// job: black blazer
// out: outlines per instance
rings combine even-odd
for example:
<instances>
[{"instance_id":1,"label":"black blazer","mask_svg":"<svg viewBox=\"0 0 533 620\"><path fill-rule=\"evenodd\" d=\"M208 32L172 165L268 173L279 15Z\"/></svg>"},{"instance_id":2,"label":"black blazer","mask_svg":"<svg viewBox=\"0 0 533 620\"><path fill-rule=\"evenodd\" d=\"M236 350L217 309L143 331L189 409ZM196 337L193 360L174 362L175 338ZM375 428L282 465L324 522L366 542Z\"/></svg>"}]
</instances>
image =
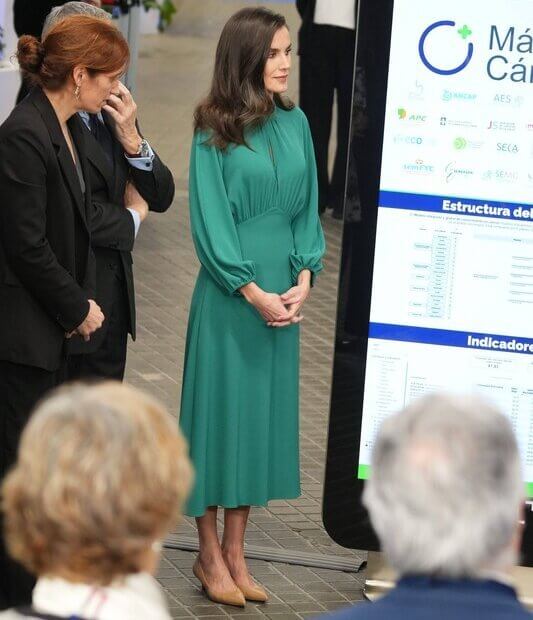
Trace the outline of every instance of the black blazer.
<instances>
[{"instance_id":1,"label":"black blazer","mask_svg":"<svg viewBox=\"0 0 533 620\"><path fill-rule=\"evenodd\" d=\"M45 19L53 7L65 4L69 0L14 0L13 6L15 31L19 37L26 33L40 38L42 29Z\"/></svg>"},{"instance_id":2,"label":"black blazer","mask_svg":"<svg viewBox=\"0 0 533 620\"><path fill-rule=\"evenodd\" d=\"M113 168L110 164L102 148L83 122L89 169L88 182L91 186L92 204L91 225L92 245L96 260L96 299L105 316L111 316L113 300L116 299L116 291L119 286L127 300L129 313L127 329L134 340L136 335L135 322L135 295L131 253L134 245L134 225L132 216L124 206L124 194L127 180L131 180L139 192L148 203L151 211L162 212L166 211L172 203L175 190L172 174L155 153L152 171L144 171L130 166L125 157L123 149L118 140L113 139L114 153ZM69 353L76 354L95 352L100 346L107 332L107 326L105 321L102 328L93 334L87 344L80 338L73 339L69 344ZM104 112L105 124L110 127L109 120Z\"/></svg>"},{"instance_id":3,"label":"black blazer","mask_svg":"<svg viewBox=\"0 0 533 620\"><path fill-rule=\"evenodd\" d=\"M313 41L312 32L314 21L314 16L316 4L316 0L296 0L296 7L300 16L302 19L302 23L298 33L298 52L300 55L312 52L315 42ZM354 0L355 19L357 24L358 0Z\"/></svg>"},{"instance_id":4,"label":"black blazer","mask_svg":"<svg viewBox=\"0 0 533 620\"><path fill-rule=\"evenodd\" d=\"M41 89L35 88L0 127L0 360L34 366L52 371L58 368L64 353L65 333L75 329L85 318L89 309L88 299L94 297L95 267L87 221L90 208L89 187L83 197L76 169L53 108ZM75 115L67 123L76 144L85 178L88 174L81 120Z\"/></svg>"}]
</instances>

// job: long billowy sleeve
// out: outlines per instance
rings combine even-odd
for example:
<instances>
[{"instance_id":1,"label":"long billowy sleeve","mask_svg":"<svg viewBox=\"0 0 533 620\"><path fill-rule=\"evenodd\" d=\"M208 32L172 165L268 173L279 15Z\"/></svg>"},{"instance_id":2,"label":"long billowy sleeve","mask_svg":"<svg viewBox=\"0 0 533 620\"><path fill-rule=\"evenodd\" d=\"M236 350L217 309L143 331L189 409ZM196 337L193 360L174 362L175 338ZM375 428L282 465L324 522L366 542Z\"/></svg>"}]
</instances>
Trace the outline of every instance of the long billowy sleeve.
<instances>
[{"instance_id":1,"label":"long billowy sleeve","mask_svg":"<svg viewBox=\"0 0 533 620\"><path fill-rule=\"evenodd\" d=\"M290 255L291 271L293 283L297 282L298 274L305 269L310 269L312 276L312 283L323 267L321 259L325 251L325 242L318 212L318 188L316 164L313 145L309 126L306 117L301 113L303 128L303 144L306 163L306 177L303 186L303 205L292 221L292 225L295 247L295 251Z\"/></svg>"},{"instance_id":2,"label":"long billowy sleeve","mask_svg":"<svg viewBox=\"0 0 533 620\"><path fill-rule=\"evenodd\" d=\"M218 285L229 294L237 293L239 288L255 279L255 266L253 262L243 259L235 223L232 214L222 173L222 152L215 147L205 143L206 135L197 131L192 144L189 177L189 195L192 235L197 254L201 263Z\"/></svg>"}]
</instances>

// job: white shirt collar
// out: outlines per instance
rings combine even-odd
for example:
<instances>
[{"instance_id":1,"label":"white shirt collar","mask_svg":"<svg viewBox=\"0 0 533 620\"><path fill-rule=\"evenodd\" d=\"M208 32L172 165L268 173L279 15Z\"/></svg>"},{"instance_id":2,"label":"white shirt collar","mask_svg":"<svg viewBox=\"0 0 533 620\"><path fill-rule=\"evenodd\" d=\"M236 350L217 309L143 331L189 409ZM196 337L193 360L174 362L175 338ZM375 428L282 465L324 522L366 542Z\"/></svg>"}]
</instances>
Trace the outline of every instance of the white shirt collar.
<instances>
[{"instance_id":1,"label":"white shirt collar","mask_svg":"<svg viewBox=\"0 0 533 620\"><path fill-rule=\"evenodd\" d=\"M97 587L89 585L73 583L59 578L47 578L43 577L38 580L33 592L33 606L38 612L64 616L77 615L97 620L115 620L119 617L123 620L138 620L142 618L153 620L171 620L162 591L154 578L144 572L128 576L122 580L106 587Z\"/></svg>"}]
</instances>

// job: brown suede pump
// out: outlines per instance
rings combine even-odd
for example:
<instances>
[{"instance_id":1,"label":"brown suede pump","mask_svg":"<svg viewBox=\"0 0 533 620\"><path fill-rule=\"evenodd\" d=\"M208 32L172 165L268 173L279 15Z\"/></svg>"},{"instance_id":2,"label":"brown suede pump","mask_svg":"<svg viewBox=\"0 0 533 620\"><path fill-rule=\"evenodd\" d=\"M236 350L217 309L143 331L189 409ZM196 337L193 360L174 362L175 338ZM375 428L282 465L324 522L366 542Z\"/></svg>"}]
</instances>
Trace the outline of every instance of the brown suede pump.
<instances>
[{"instance_id":1,"label":"brown suede pump","mask_svg":"<svg viewBox=\"0 0 533 620\"><path fill-rule=\"evenodd\" d=\"M205 574L198 560L197 559L192 568L194 574L200 582L208 598L215 603L240 607L245 607L246 601L242 591L237 587L228 591L215 591L208 585Z\"/></svg>"},{"instance_id":2,"label":"brown suede pump","mask_svg":"<svg viewBox=\"0 0 533 620\"><path fill-rule=\"evenodd\" d=\"M256 583L252 586L246 586L237 584L240 590L243 594L246 600L253 602L263 603L267 601L268 597L267 593L263 587Z\"/></svg>"}]
</instances>

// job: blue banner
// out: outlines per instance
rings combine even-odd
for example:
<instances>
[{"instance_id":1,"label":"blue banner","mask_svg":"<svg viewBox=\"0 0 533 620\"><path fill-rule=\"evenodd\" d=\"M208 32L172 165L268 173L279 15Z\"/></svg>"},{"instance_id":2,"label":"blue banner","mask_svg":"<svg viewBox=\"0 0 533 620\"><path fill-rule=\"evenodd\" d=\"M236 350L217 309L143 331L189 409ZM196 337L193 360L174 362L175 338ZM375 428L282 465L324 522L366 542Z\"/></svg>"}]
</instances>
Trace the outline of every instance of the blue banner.
<instances>
[{"instance_id":1,"label":"blue banner","mask_svg":"<svg viewBox=\"0 0 533 620\"><path fill-rule=\"evenodd\" d=\"M450 215L470 216L525 221L533 220L533 204L524 203L520 204L452 196L442 196L385 191L380 191L379 202L379 207L440 213Z\"/></svg>"},{"instance_id":2,"label":"blue banner","mask_svg":"<svg viewBox=\"0 0 533 620\"><path fill-rule=\"evenodd\" d=\"M426 344L467 348L474 349L525 354L533 355L533 339L482 333L447 330L371 322L369 326L369 338Z\"/></svg>"}]
</instances>

